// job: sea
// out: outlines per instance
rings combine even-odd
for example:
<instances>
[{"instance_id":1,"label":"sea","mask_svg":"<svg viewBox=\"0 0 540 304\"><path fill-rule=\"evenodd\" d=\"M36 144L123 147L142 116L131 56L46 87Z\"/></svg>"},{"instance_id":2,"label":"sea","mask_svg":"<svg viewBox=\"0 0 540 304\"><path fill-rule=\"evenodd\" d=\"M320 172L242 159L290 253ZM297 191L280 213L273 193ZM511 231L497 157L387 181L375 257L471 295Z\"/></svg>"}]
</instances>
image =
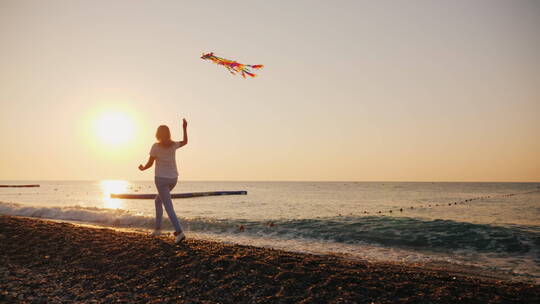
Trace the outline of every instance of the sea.
<instances>
[{"instance_id":1,"label":"sea","mask_svg":"<svg viewBox=\"0 0 540 304\"><path fill-rule=\"evenodd\" d=\"M248 195L218 196L174 199L173 204L182 226L188 237L314 254L332 254L343 258L385 263L404 263L413 266L452 270L466 275L485 276L500 279L540 283L540 183L475 183L441 182L188 182L180 181L172 193L246 190ZM138 231L148 233L154 228L155 210L153 199L110 199L110 193L156 193L153 181L102 180L98 181L1 181L0 184L39 184L40 188L0 188L0 214L49 219ZM165 213L163 229L172 233L172 227Z\"/></svg>"}]
</instances>

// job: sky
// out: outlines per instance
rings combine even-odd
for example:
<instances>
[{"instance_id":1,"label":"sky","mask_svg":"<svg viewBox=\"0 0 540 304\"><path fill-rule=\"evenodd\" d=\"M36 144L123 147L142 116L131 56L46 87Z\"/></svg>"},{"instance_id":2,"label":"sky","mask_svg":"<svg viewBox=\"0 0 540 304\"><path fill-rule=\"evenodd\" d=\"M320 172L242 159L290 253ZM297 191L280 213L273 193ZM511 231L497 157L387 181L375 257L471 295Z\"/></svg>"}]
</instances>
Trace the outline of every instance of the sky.
<instances>
[{"instance_id":1,"label":"sky","mask_svg":"<svg viewBox=\"0 0 540 304\"><path fill-rule=\"evenodd\" d=\"M176 153L181 180L298 181L540 181L540 2L492 0L458 1L134 1L80 1L76 0L50 1L0 0L0 180L96 180L103 179L152 180L153 170L139 172L137 166L147 160L157 126L168 124L175 139L181 140L181 118L188 119L189 144ZM200 59L202 52L209 52L245 63L266 65L253 80L231 75L224 68ZM99 123L111 112L130 122L127 130ZM116 142L105 139L107 131L124 133Z\"/></svg>"}]
</instances>

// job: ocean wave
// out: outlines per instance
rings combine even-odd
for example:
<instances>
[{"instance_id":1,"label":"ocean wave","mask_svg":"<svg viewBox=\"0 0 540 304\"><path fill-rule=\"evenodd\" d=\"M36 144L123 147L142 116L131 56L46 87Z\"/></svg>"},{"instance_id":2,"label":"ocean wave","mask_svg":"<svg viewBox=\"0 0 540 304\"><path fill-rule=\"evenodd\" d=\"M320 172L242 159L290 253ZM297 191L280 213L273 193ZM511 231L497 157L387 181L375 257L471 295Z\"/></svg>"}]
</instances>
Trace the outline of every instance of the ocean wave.
<instances>
[{"instance_id":1,"label":"ocean wave","mask_svg":"<svg viewBox=\"0 0 540 304\"><path fill-rule=\"evenodd\" d=\"M478 252L489 252L522 254L533 251L540 251L540 232L538 228L517 226L507 227L482 224L466 223L447 220L429 220L401 217L365 216L367 217L338 217L319 219L307 219L278 222L274 225L282 228L274 233L289 233L293 231L299 237L311 239L313 238L350 244L359 243L379 244L385 246L435 250L435 251L464 250L472 250Z\"/></svg>"},{"instance_id":2,"label":"ocean wave","mask_svg":"<svg viewBox=\"0 0 540 304\"><path fill-rule=\"evenodd\" d=\"M0 214L41 218L61 220L84 222L117 227L152 227L154 222L153 218L141 215L134 214L128 211L120 209L107 209L92 207L75 206L59 207L48 207L30 206L14 203L6 203L0 202Z\"/></svg>"},{"instance_id":3,"label":"ocean wave","mask_svg":"<svg viewBox=\"0 0 540 304\"><path fill-rule=\"evenodd\" d=\"M511 226L499 226L442 220L430 220L402 217L373 216L363 217L333 217L309 219L266 220L262 221L231 219L221 219L201 218L181 219L181 223L186 231L225 234L241 234L245 236L270 237L293 240L305 240L351 244L373 244L387 247L446 252L463 251L509 255L533 255L534 259L540 260L540 231L539 227ZM72 206L68 207L42 207L0 202L0 214L85 222L115 227L144 228L152 229L155 217L136 214L120 209L106 209L91 207ZM163 229L173 229L166 216L164 215Z\"/></svg>"}]
</instances>

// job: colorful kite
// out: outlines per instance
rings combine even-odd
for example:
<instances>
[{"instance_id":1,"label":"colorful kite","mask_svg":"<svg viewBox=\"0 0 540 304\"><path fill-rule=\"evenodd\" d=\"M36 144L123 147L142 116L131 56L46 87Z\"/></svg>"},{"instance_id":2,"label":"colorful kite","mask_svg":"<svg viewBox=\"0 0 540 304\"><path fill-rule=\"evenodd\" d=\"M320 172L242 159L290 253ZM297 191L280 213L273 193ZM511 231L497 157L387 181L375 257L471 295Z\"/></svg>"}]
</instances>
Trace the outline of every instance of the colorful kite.
<instances>
[{"instance_id":1,"label":"colorful kite","mask_svg":"<svg viewBox=\"0 0 540 304\"><path fill-rule=\"evenodd\" d=\"M248 69L259 69L265 67L262 65L250 65L238 63L238 62L222 58L215 56L213 52L202 55L201 59L210 60L217 64L221 65L227 68L231 74L235 75L237 73L241 73L242 77L246 78L246 74L252 77L258 76L252 72Z\"/></svg>"}]
</instances>

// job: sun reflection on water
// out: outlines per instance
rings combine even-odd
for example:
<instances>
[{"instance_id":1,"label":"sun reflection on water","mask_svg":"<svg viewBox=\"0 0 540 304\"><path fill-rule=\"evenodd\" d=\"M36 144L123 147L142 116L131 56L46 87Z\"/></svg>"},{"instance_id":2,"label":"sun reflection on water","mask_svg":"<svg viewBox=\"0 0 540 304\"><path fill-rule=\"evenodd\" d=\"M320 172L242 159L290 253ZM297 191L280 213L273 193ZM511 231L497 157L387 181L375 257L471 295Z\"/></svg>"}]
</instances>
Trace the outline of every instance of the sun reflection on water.
<instances>
[{"instance_id":1,"label":"sun reflection on water","mask_svg":"<svg viewBox=\"0 0 540 304\"><path fill-rule=\"evenodd\" d=\"M100 186L102 190L103 195L104 207L112 209L118 209L123 207L122 199L114 199L110 197L110 193L125 193L129 186L129 182L124 180L104 180L100 182Z\"/></svg>"}]
</instances>

